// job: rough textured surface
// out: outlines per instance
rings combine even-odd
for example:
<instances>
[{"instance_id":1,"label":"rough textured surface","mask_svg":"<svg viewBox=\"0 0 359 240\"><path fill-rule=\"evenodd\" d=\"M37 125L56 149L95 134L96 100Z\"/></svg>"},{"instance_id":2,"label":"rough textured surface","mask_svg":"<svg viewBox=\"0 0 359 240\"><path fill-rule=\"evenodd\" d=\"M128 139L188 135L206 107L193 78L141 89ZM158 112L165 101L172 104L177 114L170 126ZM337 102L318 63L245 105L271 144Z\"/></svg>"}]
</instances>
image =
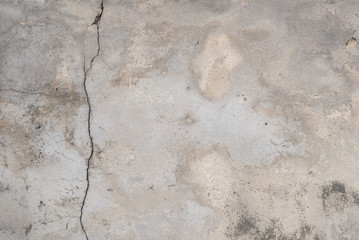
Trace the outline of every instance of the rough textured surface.
<instances>
[{"instance_id":1,"label":"rough textured surface","mask_svg":"<svg viewBox=\"0 0 359 240\"><path fill-rule=\"evenodd\" d=\"M310 240L356 240L359 235L359 123L358 114L359 92L358 1L304 0L295 1L279 0L168 1L164 0L90 0L16 0L0 1L0 239L113 239L244 240L249 239Z\"/></svg>"}]
</instances>

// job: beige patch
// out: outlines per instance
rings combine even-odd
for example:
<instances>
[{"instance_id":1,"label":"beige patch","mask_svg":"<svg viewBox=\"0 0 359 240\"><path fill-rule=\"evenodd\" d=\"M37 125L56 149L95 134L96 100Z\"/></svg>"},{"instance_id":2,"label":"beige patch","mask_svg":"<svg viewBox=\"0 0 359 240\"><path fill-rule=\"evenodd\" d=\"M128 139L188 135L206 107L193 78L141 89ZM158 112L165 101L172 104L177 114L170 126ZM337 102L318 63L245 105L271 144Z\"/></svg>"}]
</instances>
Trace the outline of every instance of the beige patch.
<instances>
[{"instance_id":1,"label":"beige patch","mask_svg":"<svg viewBox=\"0 0 359 240\"><path fill-rule=\"evenodd\" d=\"M139 79L145 77L146 77L146 70L144 69L134 69L136 70L120 71L112 77L111 82L116 85L119 84L123 86L129 86L136 85Z\"/></svg>"},{"instance_id":2,"label":"beige patch","mask_svg":"<svg viewBox=\"0 0 359 240\"><path fill-rule=\"evenodd\" d=\"M329 112L331 113L327 115L327 118L332 119L339 119L350 120L352 112L350 106L344 104L341 106L337 108L339 109L333 109Z\"/></svg>"},{"instance_id":3,"label":"beige patch","mask_svg":"<svg viewBox=\"0 0 359 240\"><path fill-rule=\"evenodd\" d=\"M0 119L0 128L5 127L6 126L6 122L5 121Z\"/></svg>"},{"instance_id":4,"label":"beige patch","mask_svg":"<svg viewBox=\"0 0 359 240\"><path fill-rule=\"evenodd\" d=\"M227 35L222 35L218 36L210 35L207 39L202 50L195 58L192 63L192 68L198 79L198 84L199 88L204 95L210 99L220 99L230 90L231 82L231 71L242 61L241 57L233 47L232 47Z\"/></svg>"},{"instance_id":5,"label":"beige patch","mask_svg":"<svg viewBox=\"0 0 359 240\"><path fill-rule=\"evenodd\" d=\"M253 110L257 113L263 116L271 118L275 116L275 110L273 106L267 106L264 104L260 102L258 102L253 105Z\"/></svg>"},{"instance_id":6,"label":"beige patch","mask_svg":"<svg viewBox=\"0 0 359 240\"><path fill-rule=\"evenodd\" d=\"M355 39L357 38L352 37L347 41L346 45L347 47L351 47L355 45L357 40Z\"/></svg>"},{"instance_id":7,"label":"beige patch","mask_svg":"<svg viewBox=\"0 0 359 240\"><path fill-rule=\"evenodd\" d=\"M208 151L203 154L199 154L199 156L195 153L190 154L183 165L178 168L178 176L181 181L192 188L195 194L202 204L222 210L233 196L233 190L236 185L237 178L235 175L235 170L231 158L226 150L215 147L213 149Z\"/></svg>"},{"instance_id":8,"label":"beige patch","mask_svg":"<svg viewBox=\"0 0 359 240\"><path fill-rule=\"evenodd\" d=\"M73 92L74 90L74 84L72 80L70 79L68 71L69 69L69 65L64 62L59 66L57 68L57 73L54 79L51 83L49 91L49 94L53 94L53 95L66 92L67 93Z\"/></svg>"},{"instance_id":9,"label":"beige patch","mask_svg":"<svg viewBox=\"0 0 359 240\"><path fill-rule=\"evenodd\" d=\"M216 60L211 69L208 75L208 77L205 88L207 92L207 94L213 98L217 99L222 98L224 94L228 92L229 89L231 84L230 79L229 72L223 64L223 59L216 59Z\"/></svg>"}]
</instances>

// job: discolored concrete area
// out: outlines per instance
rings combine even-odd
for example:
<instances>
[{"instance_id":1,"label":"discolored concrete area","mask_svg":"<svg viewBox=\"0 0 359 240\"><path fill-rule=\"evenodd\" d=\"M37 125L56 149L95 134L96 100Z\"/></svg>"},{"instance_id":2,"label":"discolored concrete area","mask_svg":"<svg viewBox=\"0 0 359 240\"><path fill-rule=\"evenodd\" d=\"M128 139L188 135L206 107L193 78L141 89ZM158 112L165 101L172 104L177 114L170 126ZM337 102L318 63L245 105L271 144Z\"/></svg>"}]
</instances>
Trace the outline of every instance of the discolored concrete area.
<instances>
[{"instance_id":1,"label":"discolored concrete area","mask_svg":"<svg viewBox=\"0 0 359 240\"><path fill-rule=\"evenodd\" d=\"M357 240L359 235L359 117L359 48L357 43L359 23L359 1L301 0L297 1L277 0L170 1L162 0L89 0L35 0L3 1L0 7L0 239L71 239L220 240Z\"/></svg>"}]
</instances>

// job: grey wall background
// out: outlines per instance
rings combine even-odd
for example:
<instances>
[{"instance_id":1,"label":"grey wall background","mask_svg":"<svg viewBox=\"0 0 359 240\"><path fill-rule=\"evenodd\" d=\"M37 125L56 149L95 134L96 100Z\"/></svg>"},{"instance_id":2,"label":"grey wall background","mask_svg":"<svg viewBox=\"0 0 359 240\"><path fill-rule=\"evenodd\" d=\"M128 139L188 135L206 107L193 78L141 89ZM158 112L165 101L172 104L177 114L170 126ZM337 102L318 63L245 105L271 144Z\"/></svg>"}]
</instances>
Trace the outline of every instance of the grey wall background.
<instances>
[{"instance_id":1,"label":"grey wall background","mask_svg":"<svg viewBox=\"0 0 359 240\"><path fill-rule=\"evenodd\" d=\"M297 1L275 0L174 1L156 0L110 1L85 1L77 0L54 1L38 0L0 1L0 239L175 239L182 240L273 239L356 240L359 235L358 87L359 67L358 29L359 25L359 1L301 0Z\"/></svg>"}]
</instances>

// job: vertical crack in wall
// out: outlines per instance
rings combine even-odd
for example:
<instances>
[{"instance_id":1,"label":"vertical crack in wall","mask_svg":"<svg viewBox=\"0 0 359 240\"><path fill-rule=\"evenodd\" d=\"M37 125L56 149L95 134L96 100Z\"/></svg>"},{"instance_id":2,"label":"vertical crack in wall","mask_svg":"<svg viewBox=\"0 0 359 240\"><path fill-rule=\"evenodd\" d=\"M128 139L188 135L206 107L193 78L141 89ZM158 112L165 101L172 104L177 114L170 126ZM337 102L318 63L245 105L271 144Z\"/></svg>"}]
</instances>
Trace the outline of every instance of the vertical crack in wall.
<instances>
[{"instance_id":1,"label":"vertical crack in wall","mask_svg":"<svg viewBox=\"0 0 359 240\"><path fill-rule=\"evenodd\" d=\"M99 56L101 48L100 45L100 23L101 19L104 9L103 0L102 0L100 6L100 10L91 26L95 25L97 30L97 46L98 46L96 55L91 59L90 65L87 70L86 67L85 54L84 57L84 68L83 66L84 75L83 86L86 97L86 99L88 107L88 119L87 123L88 127L88 132L90 143L90 145L91 149L90 154L87 160L86 177L87 184L86 188L81 207L80 216L80 222L82 230L84 233L87 240L89 239L85 228L83 222L83 213L90 185L89 173L91 161L94 151L94 147L93 138L91 132L91 119L92 111L91 104L87 89L87 85L86 85L88 73L92 68L94 60Z\"/></svg>"}]
</instances>

